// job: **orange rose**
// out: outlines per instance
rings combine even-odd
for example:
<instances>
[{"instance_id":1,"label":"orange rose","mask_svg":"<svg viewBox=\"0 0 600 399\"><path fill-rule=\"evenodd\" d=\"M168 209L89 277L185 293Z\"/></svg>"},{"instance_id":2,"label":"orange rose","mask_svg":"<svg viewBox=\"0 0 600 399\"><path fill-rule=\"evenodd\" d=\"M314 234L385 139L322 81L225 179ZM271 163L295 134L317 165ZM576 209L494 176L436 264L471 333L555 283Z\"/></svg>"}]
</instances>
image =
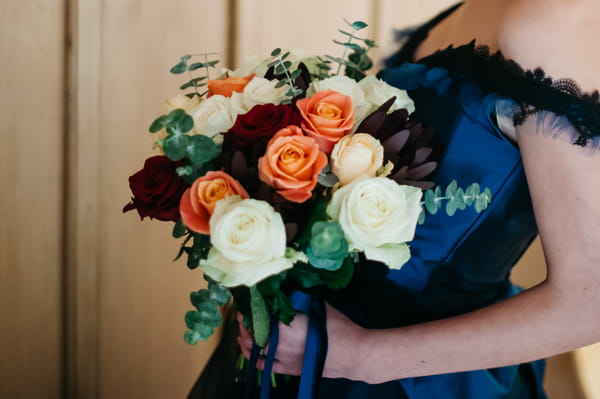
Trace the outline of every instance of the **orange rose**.
<instances>
[{"instance_id":1,"label":"orange rose","mask_svg":"<svg viewBox=\"0 0 600 399\"><path fill-rule=\"evenodd\" d=\"M279 194L289 201L301 203L311 198L312 192L316 185L320 173L327 163L327 156L319 150L319 146L314 139L303 135L301 129L296 126L288 126L277 133L268 143L265 155L259 159L259 179L277 190Z\"/></svg>"},{"instance_id":2,"label":"orange rose","mask_svg":"<svg viewBox=\"0 0 600 399\"><path fill-rule=\"evenodd\" d=\"M303 119L301 125L306 135L314 138L319 145L321 150L326 153L330 153L337 142L352 130L354 123L354 112L351 97L329 89L329 90L318 92L308 98L298 100L296 104L300 112Z\"/></svg>"},{"instance_id":3,"label":"orange rose","mask_svg":"<svg viewBox=\"0 0 600 399\"><path fill-rule=\"evenodd\" d=\"M244 199L249 198L249 195L239 182L226 173L221 171L211 171L204 176L196 179L192 186L184 192L180 202L180 213L184 224L192 231L203 234L209 234L210 230L209 225L209 219L214 211L216 202L228 196L237 195Z\"/></svg>"},{"instance_id":4,"label":"orange rose","mask_svg":"<svg viewBox=\"0 0 600 399\"><path fill-rule=\"evenodd\" d=\"M207 97L214 95L222 95L226 97L231 97L234 92L242 92L247 84L254 78L255 74L251 74L245 77L231 77L215 80L208 80L207 85L209 93Z\"/></svg>"}]
</instances>

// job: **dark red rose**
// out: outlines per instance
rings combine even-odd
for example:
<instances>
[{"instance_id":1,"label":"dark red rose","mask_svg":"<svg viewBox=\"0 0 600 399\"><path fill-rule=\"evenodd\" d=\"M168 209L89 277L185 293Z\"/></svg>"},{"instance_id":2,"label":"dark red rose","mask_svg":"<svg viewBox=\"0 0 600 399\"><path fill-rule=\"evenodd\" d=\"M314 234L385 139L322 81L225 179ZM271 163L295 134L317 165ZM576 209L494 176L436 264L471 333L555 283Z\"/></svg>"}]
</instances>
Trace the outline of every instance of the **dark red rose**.
<instances>
[{"instance_id":1,"label":"dark red rose","mask_svg":"<svg viewBox=\"0 0 600 399\"><path fill-rule=\"evenodd\" d=\"M258 142L265 143L279 130L290 125L299 125L301 118L296 109L290 105L282 105L267 104L263 105L256 105L250 111L245 114L238 116L234 125L225 136L226 140L232 140L236 146L244 146Z\"/></svg>"},{"instance_id":2,"label":"dark red rose","mask_svg":"<svg viewBox=\"0 0 600 399\"><path fill-rule=\"evenodd\" d=\"M131 202L123 208L123 213L136 208L142 220L146 216L160 220L167 221L176 221L180 218L179 207L181 196L188 186L176 173L176 168L178 164L171 161L165 156L153 156L146 160L142 169L133 175L129 177L129 185L134 196Z\"/></svg>"}]
</instances>

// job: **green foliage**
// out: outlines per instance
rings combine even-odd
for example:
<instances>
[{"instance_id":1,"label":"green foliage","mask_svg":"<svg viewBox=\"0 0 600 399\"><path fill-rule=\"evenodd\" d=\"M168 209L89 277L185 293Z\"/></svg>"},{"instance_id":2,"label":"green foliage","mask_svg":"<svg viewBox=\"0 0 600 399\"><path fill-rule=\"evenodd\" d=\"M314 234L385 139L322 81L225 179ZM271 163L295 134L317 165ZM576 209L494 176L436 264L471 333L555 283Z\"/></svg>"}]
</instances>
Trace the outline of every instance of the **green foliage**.
<instances>
[{"instance_id":1,"label":"green foliage","mask_svg":"<svg viewBox=\"0 0 600 399\"><path fill-rule=\"evenodd\" d=\"M306 250L306 254L309 260L310 264L316 268L331 271L338 270L342 265L348 253L349 247L341 227L336 221L316 221L311 228L311 237Z\"/></svg>"},{"instance_id":2,"label":"green foliage","mask_svg":"<svg viewBox=\"0 0 600 399\"><path fill-rule=\"evenodd\" d=\"M215 328L219 327L222 322L222 316L218 307L227 305L231 299L231 295L228 289L220 285L211 279L207 278L209 288L190 293L190 301L197 310L191 310L186 313L185 318L186 325L188 329L184 334L184 340L189 344L195 344L199 340L206 340L212 336Z\"/></svg>"},{"instance_id":3,"label":"green foliage","mask_svg":"<svg viewBox=\"0 0 600 399\"><path fill-rule=\"evenodd\" d=\"M259 289L255 286L250 287L250 301L252 321L252 329L254 340L258 346L263 347L265 346L268 339L270 323L268 309L265 301Z\"/></svg>"},{"instance_id":4,"label":"green foliage","mask_svg":"<svg viewBox=\"0 0 600 399\"><path fill-rule=\"evenodd\" d=\"M310 266L303 263L298 263L289 271L288 275L291 279L295 280L301 287L306 288L311 288L316 286L322 284L321 275L318 270Z\"/></svg>"},{"instance_id":5,"label":"green foliage","mask_svg":"<svg viewBox=\"0 0 600 399\"><path fill-rule=\"evenodd\" d=\"M437 213L442 206L442 202L446 201L445 209L447 216L453 216L459 210L464 210L468 207L474 206L474 210L479 213L486 209L491 201L492 197L490 189L486 188L482 194L479 183L473 183L465 190L459 187L454 179L447 187L442 196L442 190L439 186L434 189L427 190L424 195L424 201L422 202L423 210L419 218L419 225L425 222L425 211L433 215Z\"/></svg>"},{"instance_id":6,"label":"green foliage","mask_svg":"<svg viewBox=\"0 0 600 399\"><path fill-rule=\"evenodd\" d=\"M289 325L293 319L296 313L289 298L279 289L274 292L273 307L273 312L279 315L280 320L287 325Z\"/></svg>"},{"instance_id":7,"label":"green foliage","mask_svg":"<svg viewBox=\"0 0 600 399\"><path fill-rule=\"evenodd\" d=\"M278 88L282 87L287 84L290 88L286 93L286 96L293 98L301 94L302 90L295 86L295 79L301 74L300 70L291 71L292 61L286 61L290 54L288 51L283 54L281 48L276 48L271 53L272 60L267 64L268 68L274 67L274 75L283 76L285 77L277 83L275 87Z\"/></svg>"},{"instance_id":8,"label":"green foliage","mask_svg":"<svg viewBox=\"0 0 600 399\"><path fill-rule=\"evenodd\" d=\"M206 136L202 135L191 136L190 141L186 149L186 154L193 165L199 168L216 158L220 155L220 148L213 140Z\"/></svg>"},{"instance_id":9,"label":"green foliage","mask_svg":"<svg viewBox=\"0 0 600 399\"><path fill-rule=\"evenodd\" d=\"M321 271L321 279L323 283L330 288L334 289L338 289L346 287L350 282L354 273L355 268L354 263L350 256L343 259L344 260L341 267L334 271Z\"/></svg>"},{"instance_id":10,"label":"green foliage","mask_svg":"<svg viewBox=\"0 0 600 399\"><path fill-rule=\"evenodd\" d=\"M192 87L195 90L191 93L187 93L186 95L191 98L195 96L202 97L207 93L200 93L197 89L206 85L206 83L199 83L206 79L210 79L210 69L215 67L219 62L218 60L209 60L209 56L215 55L217 53L202 53L204 54L186 55L182 56L179 62L169 69L172 74L180 75L188 72L189 80L180 86L181 91ZM205 69L205 74L202 76L194 77L192 73L200 69ZM193 57L199 57L203 60L200 62L191 62Z\"/></svg>"},{"instance_id":11,"label":"green foliage","mask_svg":"<svg viewBox=\"0 0 600 399\"><path fill-rule=\"evenodd\" d=\"M181 218L174 225L172 235L175 238L180 238L186 235L187 233L187 228L184 224Z\"/></svg>"},{"instance_id":12,"label":"green foliage","mask_svg":"<svg viewBox=\"0 0 600 399\"><path fill-rule=\"evenodd\" d=\"M323 221L327 219L327 215L326 211L328 203L326 196L321 196L315 201L311 211L304 229L296 241L298 246L303 246L308 244L310 240L311 236L311 231L313 224L319 221Z\"/></svg>"},{"instance_id":13,"label":"green foliage","mask_svg":"<svg viewBox=\"0 0 600 399\"><path fill-rule=\"evenodd\" d=\"M368 55L370 49L377 46L373 40L361 38L354 33L365 28L369 25L361 21L350 22L345 20L346 24L353 30L349 32L340 29L339 32L347 37L345 42L334 40L332 41L344 48L342 57L336 57L329 55L324 56L330 61L338 64L338 68L335 74L339 75L343 66L345 75L357 81L359 81L366 76L365 72L373 66L373 62ZM322 63L317 66L325 71L329 71L329 65Z\"/></svg>"}]
</instances>

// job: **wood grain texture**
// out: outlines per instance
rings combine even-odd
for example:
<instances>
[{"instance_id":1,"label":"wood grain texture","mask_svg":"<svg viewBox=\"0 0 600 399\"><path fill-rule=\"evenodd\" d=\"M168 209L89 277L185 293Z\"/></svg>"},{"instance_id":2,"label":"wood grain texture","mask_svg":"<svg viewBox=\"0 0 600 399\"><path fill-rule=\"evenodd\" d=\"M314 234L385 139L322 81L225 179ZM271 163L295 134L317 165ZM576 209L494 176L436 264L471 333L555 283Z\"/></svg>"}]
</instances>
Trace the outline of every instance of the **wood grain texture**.
<instances>
[{"instance_id":1,"label":"wood grain texture","mask_svg":"<svg viewBox=\"0 0 600 399\"><path fill-rule=\"evenodd\" d=\"M267 57L272 49L279 47L291 49L298 48L315 55L328 53L337 56L341 55L341 47L331 42L334 38L343 42L345 37L338 33L338 29L346 29L343 17L350 21L361 20L368 22L372 19L372 13L373 9L369 0L333 0L327 1L315 0L293 1L247 0L239 0L237 13L236 60L241 60L246 56L253 54ZM363 37L369 37L373 29L369 28L361 32Z\"/></svg>"},{"instance_id":2,"label":"wood grain texture","mask_svg":"<svg viewBox=\"0 0 600 399\"><path fill-rule=\"evenodd\" d=\"M147 131L150 122L165 111L163 101L177 94L184 77L169 75L168 70L184 54L214 51L226 54L226 3L207 0L176 0L168 3L139 0L103 0L97 18L101 27L100 36L80 46L93 45L99 47L97 74L93 79L99 83L89 99L85 92L79 92L79 106L98 109L90 120L79 119L80 148L88 148L81 141L89 140L95 154L89 167L96 171L96 179L81 181L77 192L95 192L97 218L94 224L93 238L96 251L99 323L98 328L98 373L99 396L103 398L183 398L202 368L214 345L214 341L193 347L183 343L184 313L192 308L188 293L205 286L200 270L189 271L183 262L172 263L180 244L171 237L172 223L146 220L141 223L136 213L122 214L121 209L131 196L126 178L142 167L145 158L157 152L151 150L152 139ZM88 254L80 259L80 269L85 267ZM88 63L87 59L79 57L79 62Z\"/></svg>"},{"instance_id":3,"label":"wood grain texture","mask_svg":"<svg viewBox=\"0 0 600 399\"><path fill-rule=\"evenodd\" d=\"M62 339L62 283L63 163L63 75L64 55L63 51L64 7L62 1L54 0L3 0L0 4L0 52L3 60L0 64L0 129L2 141L0 148L0 172L3 178L0 199L0 335L0 397L13 399L42 397L51 399L61 397Z\"/></svg>"}]
</instances>

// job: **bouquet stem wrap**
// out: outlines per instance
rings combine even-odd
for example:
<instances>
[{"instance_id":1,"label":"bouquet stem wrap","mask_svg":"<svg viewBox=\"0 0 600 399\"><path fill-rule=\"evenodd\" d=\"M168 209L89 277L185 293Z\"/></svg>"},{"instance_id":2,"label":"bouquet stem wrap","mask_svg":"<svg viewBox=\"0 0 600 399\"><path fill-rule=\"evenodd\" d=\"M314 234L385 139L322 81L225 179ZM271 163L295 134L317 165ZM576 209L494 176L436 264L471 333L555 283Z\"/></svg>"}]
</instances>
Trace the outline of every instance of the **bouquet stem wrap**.
<instances>
[{"instance_id":1,"label":"bouquet stem wrap","mask_svg":"<svg viewBox=\"0 0 600 399\"><path fill-rule=\"evenodd\" d=\"M309 319L306 344L298 394L297 399L310 399L315 397L318 389L318 385L323 372L328 346L325 305L322 300L311 295L300 291L294 291L290 298L296 311L307 314ZM268 350L261 381L260 394L260 399L269 399L270 395L271 382L270 377L277 349L279 334L278 318L274 318L271 324L271 330L269 335ZM247 373L247 384L245 392L245 399L250 399L251 387L255 380L256 366L261 348L254 344Z\"/></svg>"}]
</instances>

